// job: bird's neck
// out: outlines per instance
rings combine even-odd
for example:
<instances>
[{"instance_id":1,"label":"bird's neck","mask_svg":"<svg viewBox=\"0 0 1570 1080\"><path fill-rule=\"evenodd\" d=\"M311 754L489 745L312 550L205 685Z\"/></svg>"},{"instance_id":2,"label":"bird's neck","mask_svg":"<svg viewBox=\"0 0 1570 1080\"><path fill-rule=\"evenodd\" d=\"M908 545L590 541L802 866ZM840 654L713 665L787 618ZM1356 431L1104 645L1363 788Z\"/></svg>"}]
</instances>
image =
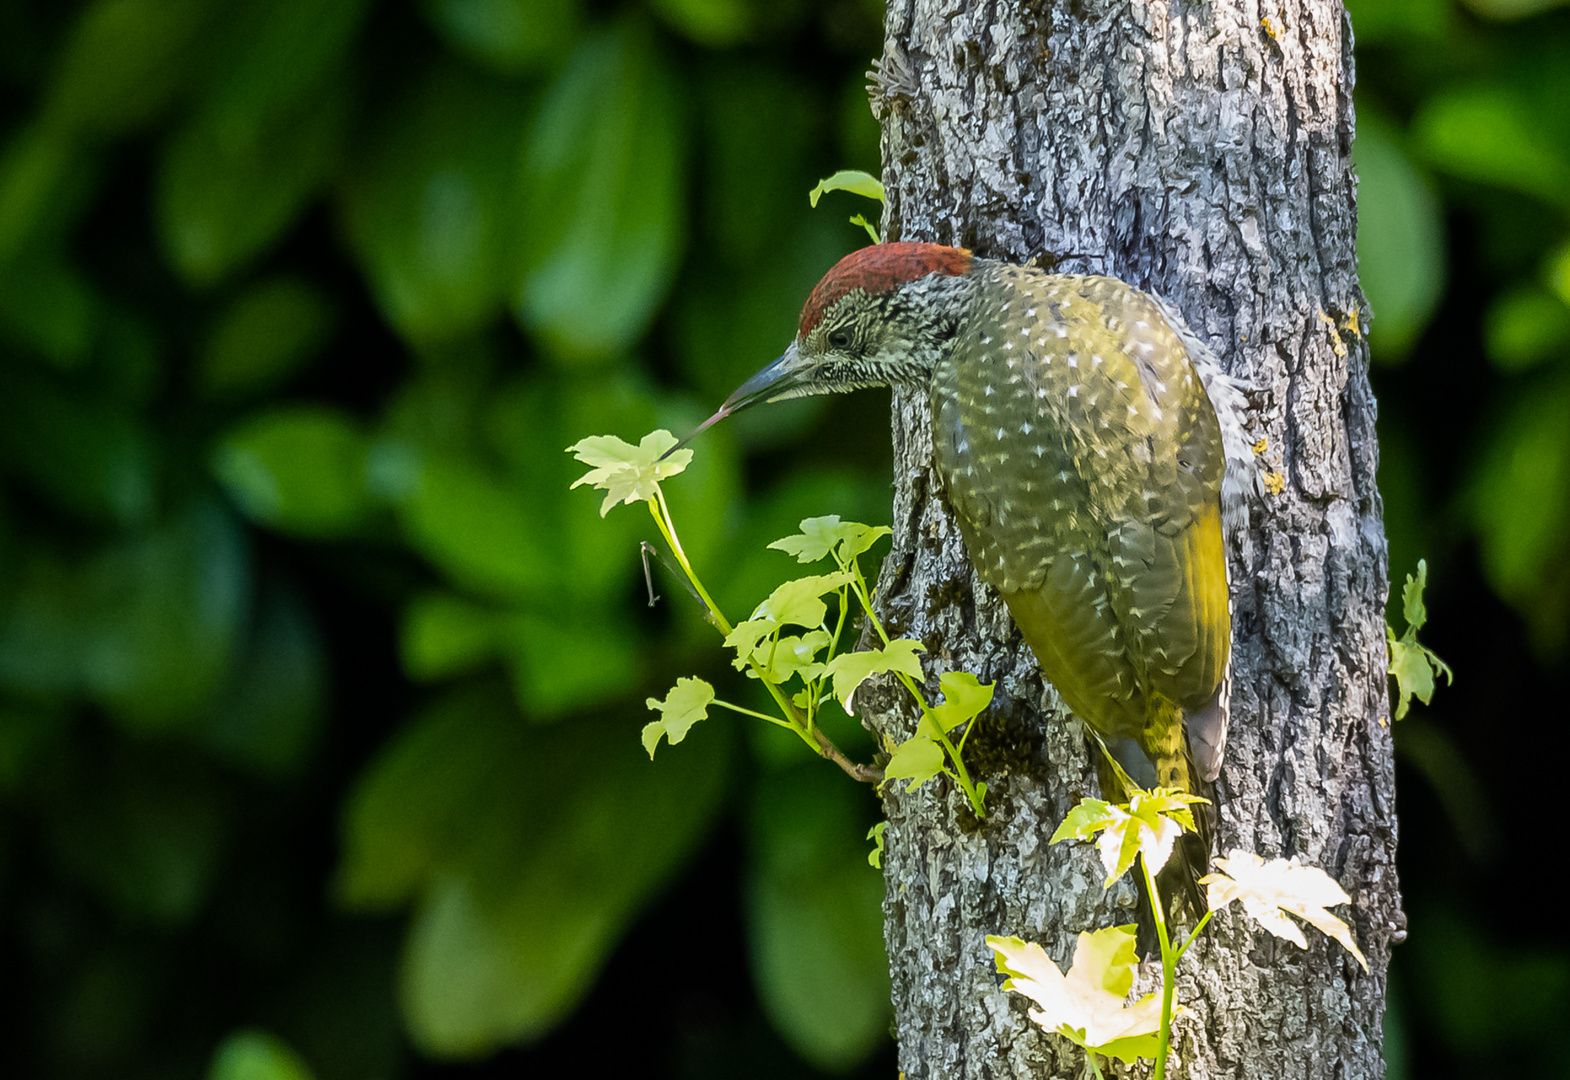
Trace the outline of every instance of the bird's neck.
<instances>
[{"instance_id":1,"label":"bird's neck","mask_svg":"<svg viewBox=\"0 0 1570 1080\"><path fill-rule=\"evenodd\" d=\"M980 282L974 274L931 275L905 285L890 298L889 320L901 328L901 359L888 367L887 383L905 389L929 389L939 367L953 352Z\"/></svg>"}]
</instances>

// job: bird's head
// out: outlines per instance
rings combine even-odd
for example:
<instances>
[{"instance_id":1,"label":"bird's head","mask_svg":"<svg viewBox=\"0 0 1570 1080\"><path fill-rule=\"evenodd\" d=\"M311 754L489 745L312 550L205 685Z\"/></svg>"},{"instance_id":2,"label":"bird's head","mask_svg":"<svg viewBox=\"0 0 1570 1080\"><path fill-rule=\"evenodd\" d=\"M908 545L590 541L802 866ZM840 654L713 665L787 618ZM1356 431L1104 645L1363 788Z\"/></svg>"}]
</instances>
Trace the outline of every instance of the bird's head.
<instances>
[{"instance_id":1,"label":"bird's head","mask_svg":"<svg viewBox=\"0 0 1570 1080\"><path fill-rule=\"evenodd\" d=\"M719 410L683 441L683 445L712 424L752 404L885 385L924 386L955 332L962 293L974 260L966 249L924 243L900 242L868 246L843 257L818 283L802 308L797 335L784 354L750 378L728 398Z\"/></svg>"}]
</instances>

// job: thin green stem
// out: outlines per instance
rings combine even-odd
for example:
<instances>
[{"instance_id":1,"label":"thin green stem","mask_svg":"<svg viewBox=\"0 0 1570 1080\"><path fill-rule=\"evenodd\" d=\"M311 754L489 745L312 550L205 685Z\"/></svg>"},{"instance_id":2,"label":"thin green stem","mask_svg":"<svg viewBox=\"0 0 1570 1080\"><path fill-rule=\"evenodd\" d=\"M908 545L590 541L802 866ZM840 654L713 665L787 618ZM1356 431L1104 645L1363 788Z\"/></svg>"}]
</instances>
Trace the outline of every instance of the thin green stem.
<instances>
[{"instance_id":1,"label":"thin green stem","mask_svg":"<svg viewBox=\"0 0 1570 1080\"><path fill-rule=\"evenodd\" d=\"M953 775L979 819L986 817L982 799L964 764L960 750L934 723L937 739L954 767ZM871 595L858 562L853 559L849 567L855 574L853 587L871 625L886 648L892 641L874 611ZM923 713L929 712L929 707L918 685L907 674L896 672L896 677L912 696Z\"/></svg>"},{"instance_id":2,"label":"thin green stem","mask_svg":"<svg viewBox=\"0 0 1570 1080\"><path fill-rule=\"evenodd\" d=\"M817 754L833 761L844 771L855 779L872 782L882 781L881 771L851 762L823 732L814 729L783 693L779 685L765 678L762 669L748 656L748 666L764 686L780 710L785 721L764 718L789 729ZM711 620L724 636L729 636L733 629L695 573L682 548L661 489L655 485L655 499L647 500L651 515L706 609Z\"/></svg>"},{"instance_id":3,"label":"thin green stem","mask_svg":"<svg viewBox=\"0 0 1570 1080\"><path fill-rule=\"evenodd\" d=\"M728 636L733 628L718 607L690 565L678 538L661 490L656 485L655 500L649 500L649 509L660 532L672 550L688 579L700 597L721 633Z\"/></svg>"},{"instance_id":4,"label":"thin green stem","mask_svg":"<svg viewBox=\"0 0 1570 1080\"><path fill-rule=\"evenodd\" d=\"M866 614L869 621L885 648L890 644L891 640L875 613L870 594L858 563L853 562L849 568L855 573L855 580L852 585L858 600ZM921 710L925 712L929 707L918 685L909 676L896 671L896 676L907 690L911 693Z\"/></svg>"},{"instance_id":5,"label":"thin green stem","mask_svg":"<svg viewBox=\"0 0 1570 1080\"><path fill-rule=\"evenodd\" d=\"M1103 1075L1099 1067L1097 1059L1097 1055L1095 1051L1087 1049L1087 1056L1091 1072L1096 1080L1103 1080Z\"/></svg>"},{"instance_id":6,"label":"thin green stem","mask_svg":"<svg viewBox=\"0 0 1570 1080\"><path fill-rule=\"evenodd\" d=\"M1174 964L1179 961L1194 942L1213 916L1214 911L1206 911L1182 945L1177 949L1174 959Z\"/></svg>"},{"instance_id":7,"label":"thin green stem","mask_svg":"<svg viewBox=\"0 0 1570 1080\"><path fill-rule=\"evenodd\" d=\"M842 586L837 594L839 609L836 624L829 643L825 660L826 664L836 655L838 644L847 620L849 601L847 586ZM813 703L807 714L809 726L813 724L819 707L826 698L812 694Z\"/></svg>"},{"instance_id":8,"label":"thin green stem","mask_svg":"<svg viewBox=\"0 0 1570 1080\"><path fill-rule=\"evenodd\" d=\"M871 624L882 641L885 648L891 640L878 619L873 608L870 592L859 564L859 560L852 560L848 566L842 565L842 569L849 569L855 573L854 588Z\"/></svg>"},{"instance_id":9,"label":"thin green stem","mask_svg":"<svg viewBox=\"0 0 1570 1080\"><path fill-rule=\"evenodd\" d=\"M766 666L766 670L773 671L780 637L779 629L777 629L769 635L770 648L768 660Z\"/></svg>"},{"instance_id":10,"label":"thin green stem","mask_svg":"<svg viewBox=\"0 0 1570 1080\"><path fill-rule=\"evenodd\" d=\"M956 778L979 819L986 817L981 797L969 775L959 751L949 739L947 735L939 730L938 739L956 770Z\"/></svg>"},{"instance_id":11,"label":"thin green stem","mask_svg":"<svg viewBox=\"0 0 1570 1080\"><path fill-rule=\"evenodd\" d=\"M957 750L962 754L969 735L976 727L979 715L966 722L964 731L957 744Z\"/></svg>"},{"instance_id":12,"label":"thin green stem","mask_svg":"<svg viewBox=\"0 0 1570 1080\"><path fill-rule=\"evenodd\" d=\"M684 572L705 605L713 621L722 634L728 636L733 628L696 575L682 548L661 489L656 485L655 499L648 502L650 511L660 532L670 546ZM809 734L796 711L777 685L763 677L764 672L749 654L748 665L766 688L787 719L787 725L816 752L822 752Z\"/></svg>"},{"instance_id":13,"label":"thin green stem","mask_svg":"<svg viewBox=\"0 0 1570 1080\"><path fill-rule=\"evenodd\" d=\"M1139 861L1144 876L1161 947L1163 975L1161 1023L1152 1080L1163 1080L1170 1042L1170 1033L1175 985L1176 956L1172 948L1166 925L1165 915L1154 875L1142 856Z\"/></svg>"},{"instance_id":14,"label":"thin green stem","mask_svg":"<svg viewBox=\"0 0 1570 1080\"><path fill-rule=\"evenodd\" d=\"M716 698L711 704L725 708L737 713L763 720L771 724L794 731L796 730L795 726L780 718L733 704Z\"/></svg>"}]
</instances>

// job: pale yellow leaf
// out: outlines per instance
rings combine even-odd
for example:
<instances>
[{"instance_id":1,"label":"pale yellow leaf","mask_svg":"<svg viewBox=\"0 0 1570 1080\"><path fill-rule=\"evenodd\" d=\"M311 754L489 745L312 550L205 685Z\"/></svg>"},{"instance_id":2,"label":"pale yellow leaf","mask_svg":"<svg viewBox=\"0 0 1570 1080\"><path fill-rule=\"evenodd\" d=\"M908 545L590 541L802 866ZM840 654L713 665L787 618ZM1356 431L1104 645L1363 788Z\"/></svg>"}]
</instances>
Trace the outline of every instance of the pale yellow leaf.
<instances>
[{"instance_id":1,"label":"pale yellow leaf","mask_svg":"<svg viewBox=\"0 0 1570 1080\"><path fill-rule=\"evenodd\" d=\"M1227 857L1213 860L1219 872L1202 878L1201 883L1207 886L1210 909L1219 910L1236 899L1242 902L1245 912L1273 934L1307 949L1307 939L1289 914L1309 923L1341 943L1367 971L1368 962L1357 946L1346 923L1326 910L1328 906L1351 903L1349 896L1325 871L1285 859L1266 860L1244 850L1235 850Z\"/></svg>"}]
</instances>

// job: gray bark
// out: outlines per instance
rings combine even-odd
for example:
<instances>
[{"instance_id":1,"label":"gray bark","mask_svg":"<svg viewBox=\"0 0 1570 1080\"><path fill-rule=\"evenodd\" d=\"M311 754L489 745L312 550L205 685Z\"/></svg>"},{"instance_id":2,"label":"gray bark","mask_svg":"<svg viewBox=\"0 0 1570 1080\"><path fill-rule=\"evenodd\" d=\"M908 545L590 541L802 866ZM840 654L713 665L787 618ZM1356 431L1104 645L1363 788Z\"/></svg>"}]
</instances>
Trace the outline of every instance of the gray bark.
<instances>
[{"instance_id":1,"label":"gray bark","mask_svg":"<svg viewBox=\"0 0 1570 1080\"><path fill-rule=\"evenodd\" d=\"M1396 828L1383 625L1387 578L1363 300L1356 281L1351 28L1339 0L1233 0L889 0L884 61L873 102L884 123L885 238L956 243L1012 262L1051 252L1065 269L1113 274L1169 299L1251 390L1250 433L1266 440L1262 467L1283 475L1284 488L1255 502L1249 539L1233 554L1235 667L1233 719L1221 780L1218 850L1298 857L1337 878L1352 897L1349 921L1372 966L1366 975L1341 948L1312 930L1307 953L1265 934L1234 909L1222 914L1181 966L1175 1076L1380 1077L1387 956L1405 933L1394 863ZM1084 1055L1027 1020L1025 999L1003 992L983 936L992 932L1038 941L1066 968L1077 932L1133 921L1131 888L1101 889L1102 870L1088 845L1046 843L1074 801L1097 788L1081 731L1057 705L997 596L974 578L933 469L924 396L895 393L895 541L878 586L891 631L924 640L934 670L969 670L1000 684L995 706L966 756L991 789L984 823L945 782L886 788L886 920L902 1071L917 1078L1079 1075ZM862 699L863 714L898 739L914 729L910 703L882 686ZM1160 967L1145 965L1140 985L1154 990Z\"/></svg>"}]
</instances>

